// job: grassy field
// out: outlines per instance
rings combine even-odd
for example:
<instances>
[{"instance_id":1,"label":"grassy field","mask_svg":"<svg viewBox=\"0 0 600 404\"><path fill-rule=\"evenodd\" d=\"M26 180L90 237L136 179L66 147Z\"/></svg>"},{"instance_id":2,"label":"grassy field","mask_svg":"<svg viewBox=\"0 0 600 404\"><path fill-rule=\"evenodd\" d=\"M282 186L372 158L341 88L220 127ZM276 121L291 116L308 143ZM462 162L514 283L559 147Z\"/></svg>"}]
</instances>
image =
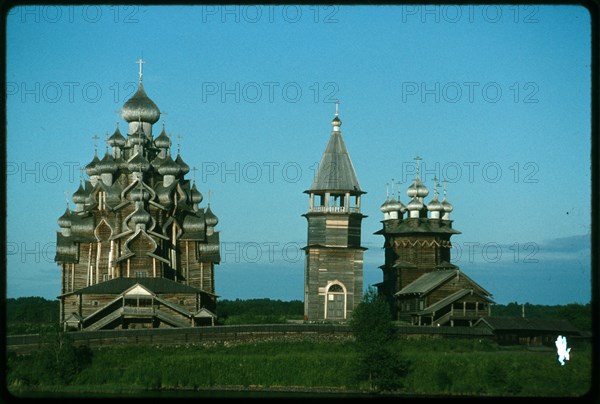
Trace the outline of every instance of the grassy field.
<instances>
[{"instance_id":1,"label":"grassy field","mask_svg":"<svg viewBox=\"0 0 600 404\"><path fill-rule=\"evenodd\" d=\"M359 354L351 337L332 336L326 337L287 336L245 341L210 343L173 347L158 346L104 347L92 350L89 363L79 369L67 383L59 384L47 375L43 375L44 369L37 353L24 356L10 356L7 383L8 390L15 396L31 396L41 397L45 394L87 397L98 395L149 396L164 396L166 391L193 392L234 392L240 396L249 395L251 391L295 392L299 394L329 394L349 396L369 393L369 381L356 373ZM399 391L377 393L404 396L472 396L577 397L586 394L591 387L592 367L592 349L588 343L573 347L570 361L563 366L558 363L556 353L550 348L531 350L521 346L502 347L488 340L436 338L398 338L390 348L410 364L408 373L403 377L403 386Z\"/></svg>"}]
</instances>

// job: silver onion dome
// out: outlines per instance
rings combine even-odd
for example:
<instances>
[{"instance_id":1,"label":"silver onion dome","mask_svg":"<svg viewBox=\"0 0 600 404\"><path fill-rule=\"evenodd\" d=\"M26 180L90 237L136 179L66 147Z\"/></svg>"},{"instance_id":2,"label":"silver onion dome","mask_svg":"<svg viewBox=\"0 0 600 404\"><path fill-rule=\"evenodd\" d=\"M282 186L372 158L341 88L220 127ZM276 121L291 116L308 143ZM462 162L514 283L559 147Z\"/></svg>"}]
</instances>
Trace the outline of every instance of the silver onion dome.
<instances>
[{"instance_id":1,"label":"silver onion dome","mask_svg":"<svg viewBox=\"0 0 600 404\"><path fill-rule=\"evenodd\" d=\"M71 212L69 208L67 206L65 213L58 219L58 223L59 227L64 228L70 228L71 226Z\"/></svg>"},{"instance_id":2,"label":"silver onion dome","mask_svg":"<svg viewBox=\"0 0 600 404\"><path fill-rule=\"evenodd\" d=\"M181 172L181 166L173 160L171 156L167 154L167 156L158 168L158 170L159 174L164 175L169 175L178 176Z\"/></svg>"},{"instance_id":3,"label":"silver onion dome","mask_svg":"<svg viewBox=\"0 0 600 404\"><path fill-rule=\"evenodd\" d=\"M81 183L80 183L79 187L73 195L72 198L73 202L77 204L84 204L87 198L87 195Z\"/></svg>"},{"instance_id":4,"label":"silver onion dome","mask_svg":"<svg viewBox=\"0 0 600 404\"><path fill-rule=\"evenodd\" d=\"M419 200L417 196L415 196L417 195L413 196L411 201L408 203L407 208L409 211L420 210L423 208L423 203Z\"/></svg>"},{"instance_id":5,"label":"silver onion dome","mask_svg":"<svg viewBox=\"0 0 600 404\"><path fill-rule=\"evenodd\" d=\"M206 209L205 214L205 221L207 226L215 227L218 223L218 219L217 216L213 213L209 205Z\"/></svg>"},{"instance_id":6,"label":"silver onion dome","mask_svg":"<svg viewBox=\"0 0 600 404\"><path fill-rule=\"evenodd\" d=\"M181 168L181 173L184 175L190 172L190 168L181 157L179 153L178 154L175 160L175 161Z\"/></svg>"},{"instance_id":7,"label":"silver onion dome","mask_svg":"<svg viewBox=\"0 0 600 404\"><path fill-rule=\"evenodd\" d=\"M162 130L158 137L154 140L154 143L155 147L165 149L169 148L171 145L171 141L167 134L166 133L164 125L163 126Z\"/></svg>"},{"instance_id":8,"label":"silver onion dome","mask_svg":"<svg viewBox=\"0 0 600 404\"><path fill-rule=\"evenodd\" d=\"M445 212L451 212L453 209L453 205L448 202L445 196L441 202L442 207Z\"/></svg>"},{"instance_id":9,"label":"silver onion dome","mask_svg":"<svg viewBox=\"0 0 600 404\"><path fill-rule=\"evenodd\" d=\"M393 200L387 199L386 200L380 207L380 211L384 213L386 213L392 211L391 207L392 201Z\"/></svg>"},{"instance_id":10,"label":"silver onion dome","mask_svg":"<svg viewBox=\"0 0 600 404\"><path fill-rule=\"evenodd\" d=\"M144 122L152 124L156 123L160 117L160 111L156 104L149 98L144 90L142 83L140 82L136 93L123 105L122 114L123 119L130 123L138 120L138 119Z\"/></svg>"},{"instance_id":11,"label":"silver onion dome","mask_svg":"<svg viewBox=\"0 0 600 404\"><path fill-rule=\"evenodd\" d=\"M117 127L115 131L112 136L108 138L108 144L112 147L122 147L126 145L126 140L123 135L122 135L118 126Z\"/></svg>"},{"instance_id":12,"label":"silver onion dome","mask_svg":"<svg viewBox=\"0 0 600 404\"><path fill-rule=\"evenodd\" d=\"M195 182L192 186L191 193L191 199L194 204L198 204L203 201L203 196L201 192L199 192L195 184Z\"/></svg>"},{"instance_id":13,"label":"silver onion dome","mask_svg":"<svg viewBox=\"0 0 600 404\"><path fill-rule=\"evenodd\" d=\"M149 200L151 195L149 191L140 186L137 186L131 191L130 196L132 200L137 201L147 201Z\"/></svg>"},{"instance_id":14,"label":"silver onion dome","mask_svg":"<svg viewBox=\"0 0 600 404\"><path fill-rule=\"evenodd\" d=\"M336 115L333 119L331 124L332 124L333 127L341 127L342 122L340 118Z\"/></svg>"},{"instance_id":15,"label":"silver onion dome","mask_svg":"<svg viewBox=\"0 0 600 404\"><path fill-rule=\"evenodd\" d=\"M86 164L85 170L86 172L89 176L98 175L99 173L97 169L97 164L100 161L97 155L98 154L94 154L94 157L92 161L87 165Z\"/></svg>"},{"instance_id":16,"label":"silver onion dome","mask_svg":"<svg viewBox=\"0 0 600 404\"><path fill-rule=\"evenodd\" d=\"M408 187L407 191L407 195L411 198L415 196L421 198L425 197L429 194L429 190L428 189L418 176L413 180L413 181L411 185Z\"/></svg>"},{"instance_id":17,"label":"silver onion dome","mask_svg":"<svg viewBox=\"0 0 600 404\"><path fill-rule=\"evenodd\" d=\"M404 213L405 212L407 208L400 200L392 199L390 204L388 205L390 210L391 211L396 211Z\"/></svg>"},{"instance_id":18,"label":"silver onion dome","mask_svg":"<svg viewBox=\"0 0 600 404\"><path fill-rule=\"evenodd\" d=\"M443 209L442 203L438 200L437 195L434 196L434 197L427 206L427 209L430 211L442 211Z\"/></svg>"},{"instance_id":19,"label":"silver onion dome","mask_svg":"<svg viewBox=\"0 0 600 404\"><path fill-rule=\"evenodd\" d=\"M131 158L127 163L127 167L130 172L138 172L140 171L145 172L149 170L150 164L148 160L140 153L136 153L136 155Z\"/></svg>"},{"instance_id":20,"label":"silver onion dome","mask_svg":"<svg viewBox=\"0 0 600 404\"><path fill-rule=\"evenodd\" d=\"M99 174L109 173L113 174L119 169L119 165L109 153L107 150L102 160L99 161L96 165L96 169Z\"/></svg>"}]
</instances>

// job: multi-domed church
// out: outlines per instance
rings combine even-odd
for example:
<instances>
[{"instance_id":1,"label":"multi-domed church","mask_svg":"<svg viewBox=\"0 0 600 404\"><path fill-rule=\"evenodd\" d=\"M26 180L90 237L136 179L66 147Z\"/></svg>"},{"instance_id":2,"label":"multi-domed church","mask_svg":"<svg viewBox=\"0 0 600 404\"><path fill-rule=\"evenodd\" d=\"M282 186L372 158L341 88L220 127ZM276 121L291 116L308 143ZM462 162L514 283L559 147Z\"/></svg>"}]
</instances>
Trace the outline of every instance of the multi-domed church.
<instances>
[{"instance_id":1,"label":"multi-domed church","mask_svg":"<svg viewBox=\"0 0 600 404\"><path fill-rule=\"evenodd\" d=\"M216 303L214 271L220 260L219 232L215 228L218 221L209 204L200 207L203 197L194 183L185 177L191 169L181 157L179 147L176 156L172 156L172 143L163 123L161 132L155 137L152 128L160 119L161 111L146 93L142 84L142 63L140 59L139 85L137 91L122 107L121 116L128 124L126 136L122 135L118 124L113 134L106 139L106 151L101 159L96 152L85 170L90 179L81 179L79 187L72 196L74 211L68 207L58 221L57 244L55 260L61 268L60 320L65 329L89 330L147 328L192 327L205 324L214 324Z\"/></svg>"},{"instance_id":2,"label":"multi-domed church","mask_svg":"<svg viewBox=\"0 0 600 404\"><path fill-rule=\"evenodd\" d=\"M416 176L406 191L410 200L406 206L400 199L400 183L395 196L392 183L392 193L388 195L380 209L384 215L382 229L374 234L384 235L385 264L380 267L383 272L383 281L376 285L379 294L385 296L391 308L394 319L414 325L457 326L472 326L479 318L490 316L491 294L463 273L458 267L451 263L451 236L461 232L453 228L450 217L453 207L447 200L445 186L443 200L439 200L437 179L434 178L433 199L428 203L423 199L429 195L429 190L419 177L419 156L417 159Z\"/></svg>"}]
</instances>

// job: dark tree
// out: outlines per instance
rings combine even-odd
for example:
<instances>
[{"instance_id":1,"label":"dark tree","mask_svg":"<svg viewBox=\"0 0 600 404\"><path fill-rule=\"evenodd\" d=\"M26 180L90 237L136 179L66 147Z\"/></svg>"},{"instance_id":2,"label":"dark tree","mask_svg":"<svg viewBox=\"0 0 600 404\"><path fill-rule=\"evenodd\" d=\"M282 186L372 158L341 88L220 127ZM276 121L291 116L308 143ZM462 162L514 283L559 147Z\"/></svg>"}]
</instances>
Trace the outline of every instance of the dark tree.
<instances>
[{"instance_id":1,"label":"dark tree","mask_svg":"<svg viewBox=\"0 0 600 404\"><path fill-rule=\"evenodd\" d=\"M402 388L404 376L408 373L409 363L401 358L391 347L396 337L395 328L391 320L389 305L383 298L379 296L374 288L370 287L365 294L362 301L354 311L350 323L359 355L359 362L357 368L357 377L369 379L371 390L382 392L387 391L396 391Z\"/></svg>"}]
</instances>

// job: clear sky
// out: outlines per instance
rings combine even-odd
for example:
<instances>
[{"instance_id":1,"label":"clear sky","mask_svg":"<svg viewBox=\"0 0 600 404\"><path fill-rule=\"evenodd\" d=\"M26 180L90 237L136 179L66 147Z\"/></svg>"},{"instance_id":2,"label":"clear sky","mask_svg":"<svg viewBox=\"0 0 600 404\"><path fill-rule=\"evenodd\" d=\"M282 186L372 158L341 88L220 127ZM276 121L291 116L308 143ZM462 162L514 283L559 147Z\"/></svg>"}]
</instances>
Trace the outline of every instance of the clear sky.
<instances>
[{"instance_id":1,"label":"clear sky","mask_svg":"<svg viewBox=\"0 0 600 404\"><path fill-rule=\"evenodd\" d=\"M591 20L587 9L577 6L511 5L504 6L406 5L384 6L93 6L25 6L8 10L6 32L6 84L7 88L6 181L6 292L8 297L39 296L52 299L60 294L60 268L53 262L58 220L79 184L79 170L92 160L96 135L100 157L105 151L105 136L127 125L117 112L137 88L139 58L143 59L144 90L164 113L165 127L195 176L196 184L219 219L222 262L215 270L216 293L223 299L250 298L303 299L304 246L306 242L308 199L306 194L330 134L337 99L342 132L364 194L362 238L365 247L364 288L382 281L383 237L373 234L382 227L380 207L386 197L386 184L400 181L401 199L407 205L406 189L414 177L416 156L421 156L421 176L433 195L434 177L446 180L447 197L454 207L451 217L461 234L453 237L453 263L492 294L497 303L569 304L591 301Z\"/></svg>"}]
</instances>

